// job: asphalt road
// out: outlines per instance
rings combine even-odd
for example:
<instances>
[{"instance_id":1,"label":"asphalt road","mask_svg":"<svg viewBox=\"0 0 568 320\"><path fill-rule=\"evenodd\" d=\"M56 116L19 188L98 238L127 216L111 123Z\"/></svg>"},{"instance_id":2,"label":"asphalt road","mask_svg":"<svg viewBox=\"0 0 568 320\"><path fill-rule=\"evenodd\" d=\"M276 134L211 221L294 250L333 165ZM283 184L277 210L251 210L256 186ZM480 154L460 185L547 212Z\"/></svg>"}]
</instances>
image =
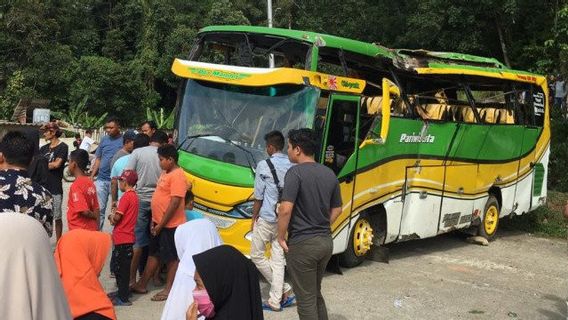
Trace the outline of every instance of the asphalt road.
<instances>
[{"instance_id":1,"label":"asphalt road","mask_svg":"<svg viewBox=\"0 0 568 320\"><path fill-rule=\"evenodd\" d=\"M327 274L323 281L323 294L326 300L330 320L361 319L568 319L567 307L568 289L568 248L566 239L549 239L537 237L524 233L500 230L498 238L487 247L466 243L463 236L455 234L445 235L434 238L389 245L390 259L389 263L366 261L359 267L343 270L343 275ZM159 319L165 302L151 302L150 297L161 289L150 287L150 294L133 296L133 306L116 308L119 320ZM295 307L290 307L281 312L265 312L265 320L298 319ZM115 290L114 279L109 278L108 261L99 279L107 291ZM268 297L266 283L261 283L264 298Z\"/></svg>"}]
</instances>

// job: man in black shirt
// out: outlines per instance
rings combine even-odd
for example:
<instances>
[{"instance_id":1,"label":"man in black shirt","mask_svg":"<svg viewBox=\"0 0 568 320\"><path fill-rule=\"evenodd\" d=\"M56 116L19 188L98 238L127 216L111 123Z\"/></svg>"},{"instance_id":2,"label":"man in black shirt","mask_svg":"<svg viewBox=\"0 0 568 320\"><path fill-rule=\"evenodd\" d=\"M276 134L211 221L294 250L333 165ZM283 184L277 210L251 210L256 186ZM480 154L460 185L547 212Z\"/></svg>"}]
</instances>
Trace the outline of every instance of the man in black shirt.
<instances>
[{"instance_id":1,"label":"man in black shirt","mask_svg":"<svg viewBox=\"0 0 568 320\"><path fill-rule=\"evenodd\" d=\"M315 132L310 129L290 130L288 137L288 156L290 161L297 164L289 169L285 177L284 188L278 213L278 240L286 254L286 260L290 277L297 300L297 310L301 320L311 319L328 320L324 298L321 293L321 282L328 262L332 254L333 248L333 241L331 235L331 226L341 212L342 203L338 181L333 171L325 166L315 162L314 154L317 149L317 143ZM288 241L284 240L288 231Z\"/></svg>"},{"instance_id":2,"label":"man in black shirt","mask_svg":"<svg viewBox=\"0 0 568 320\"><path fill-rule=\"evenodd\" d=\"M56 240L58 241L62 233L62 196L63 194L62 181L65 163L67 161L68 153L68 146L58 139L63 134L55 122L51 122L43 127L44 132L43 134L46 141L50 142L40 148L40 154L44 156L47 160L49 169L47 182L47 188L51 193L53 197L53 216L56 234Z\"/></svg>"}]
</instances>

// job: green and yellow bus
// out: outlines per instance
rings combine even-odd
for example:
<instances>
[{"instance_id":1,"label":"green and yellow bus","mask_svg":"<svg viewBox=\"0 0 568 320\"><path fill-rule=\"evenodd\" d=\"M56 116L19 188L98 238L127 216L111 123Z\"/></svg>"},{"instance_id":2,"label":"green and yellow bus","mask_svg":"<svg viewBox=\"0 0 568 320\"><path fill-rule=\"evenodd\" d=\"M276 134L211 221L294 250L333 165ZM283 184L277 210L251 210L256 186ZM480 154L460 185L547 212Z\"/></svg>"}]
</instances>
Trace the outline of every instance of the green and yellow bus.
<instances>
[{"instance_id":1,"label":"green and yellow bus","mask_svg":"<svg viewBox=\"0 0 568 320\"><path fill-rule=\"evenodd\" d=\"M374 44L317 33L284 29L242 26L212 26L201 30L187 60L175 59L171 70L184 81L177 112L175 135L180 154L180 162L193 186L197 208L216 224L224 241L248 254L250 244L254 173L257 162L265 158L263 135L276 128L285 134L291 129L309 127L319 132L321 148L316 159L336 172L341 187L343 211L332 227L335 254L339 254L342 265L350 267L361 263L373 245L431 237L457 229L469 229L489 239L494 238L501 217L526 213L545 203L550 134L549 121L549 97L544 76L509 69L495 59L462 54L419 50L390 49ZM268 68L271 58L276 68Z\"/></svg>"}]
</instances>

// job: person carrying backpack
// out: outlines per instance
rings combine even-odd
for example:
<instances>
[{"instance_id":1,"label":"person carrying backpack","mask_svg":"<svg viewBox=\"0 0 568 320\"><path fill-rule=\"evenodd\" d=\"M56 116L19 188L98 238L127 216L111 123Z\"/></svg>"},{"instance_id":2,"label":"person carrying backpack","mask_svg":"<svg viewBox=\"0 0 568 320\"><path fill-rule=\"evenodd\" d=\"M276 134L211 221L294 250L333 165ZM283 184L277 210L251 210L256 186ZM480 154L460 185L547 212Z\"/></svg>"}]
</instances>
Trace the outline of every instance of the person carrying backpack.
<instances>
[{"instance_id":1,"label":"person carrying backpack","mask_svg":"<svg viewBox=\"0 0 568 320\"><path fill-rule=\"evenodd\" d=\"M272 131L265 135L266 151L271 158L259 162L256 169L254 188L254 195L255 199L253 207L251 251L251 259L261 273L270 284L269 300L262 306L266 310L279 311L293 303L292 290L291 286L284 282L285 260L283 250L277 240L277 216L276 211L283 187L284 178L291 165L287 155L282 152L285 144L284 137L280 131ZM269 260L265 255L265 251L269 242L271 246L271 256Z\"/></svg>"}]
</instances>

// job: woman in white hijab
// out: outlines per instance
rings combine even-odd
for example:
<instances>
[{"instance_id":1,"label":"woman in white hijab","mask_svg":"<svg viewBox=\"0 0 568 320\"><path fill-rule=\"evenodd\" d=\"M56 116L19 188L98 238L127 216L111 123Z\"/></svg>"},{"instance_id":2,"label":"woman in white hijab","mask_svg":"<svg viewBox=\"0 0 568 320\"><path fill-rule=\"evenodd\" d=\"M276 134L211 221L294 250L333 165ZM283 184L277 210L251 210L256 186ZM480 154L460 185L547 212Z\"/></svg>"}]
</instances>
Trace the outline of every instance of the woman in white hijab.
<instances>
[{"instance_id":1,"label":"woman in white hijab","mask_svg":"<svg viewBox=\"0 0 568 320\"><path fill-rule=\"evenodd\" d=\"M172 288L168 296L162 315L161 320L185 320L188 307L192 304L193 300L192 292L195 287L194 275L195 271L195 266L192 256L222 244L220 237L214 224L207 219L203 218L189 221L181 225L177 228L174 236L176 248L180 262L175 277Z\"/></svg>"},{"instance_id":2,"label":"woman in white hijab","mask_svg":"<svg viewBox=\"0 0 568 320\"><path fill-rule=\"evenodd\" d=\"M0 217L0 246L2 254L0 261L0 301L1 319L16 320L71 319L70 310L55 265L49 238L40 223L32 217L17 213L2 213Z\"/></svg>"}]
</instances>

